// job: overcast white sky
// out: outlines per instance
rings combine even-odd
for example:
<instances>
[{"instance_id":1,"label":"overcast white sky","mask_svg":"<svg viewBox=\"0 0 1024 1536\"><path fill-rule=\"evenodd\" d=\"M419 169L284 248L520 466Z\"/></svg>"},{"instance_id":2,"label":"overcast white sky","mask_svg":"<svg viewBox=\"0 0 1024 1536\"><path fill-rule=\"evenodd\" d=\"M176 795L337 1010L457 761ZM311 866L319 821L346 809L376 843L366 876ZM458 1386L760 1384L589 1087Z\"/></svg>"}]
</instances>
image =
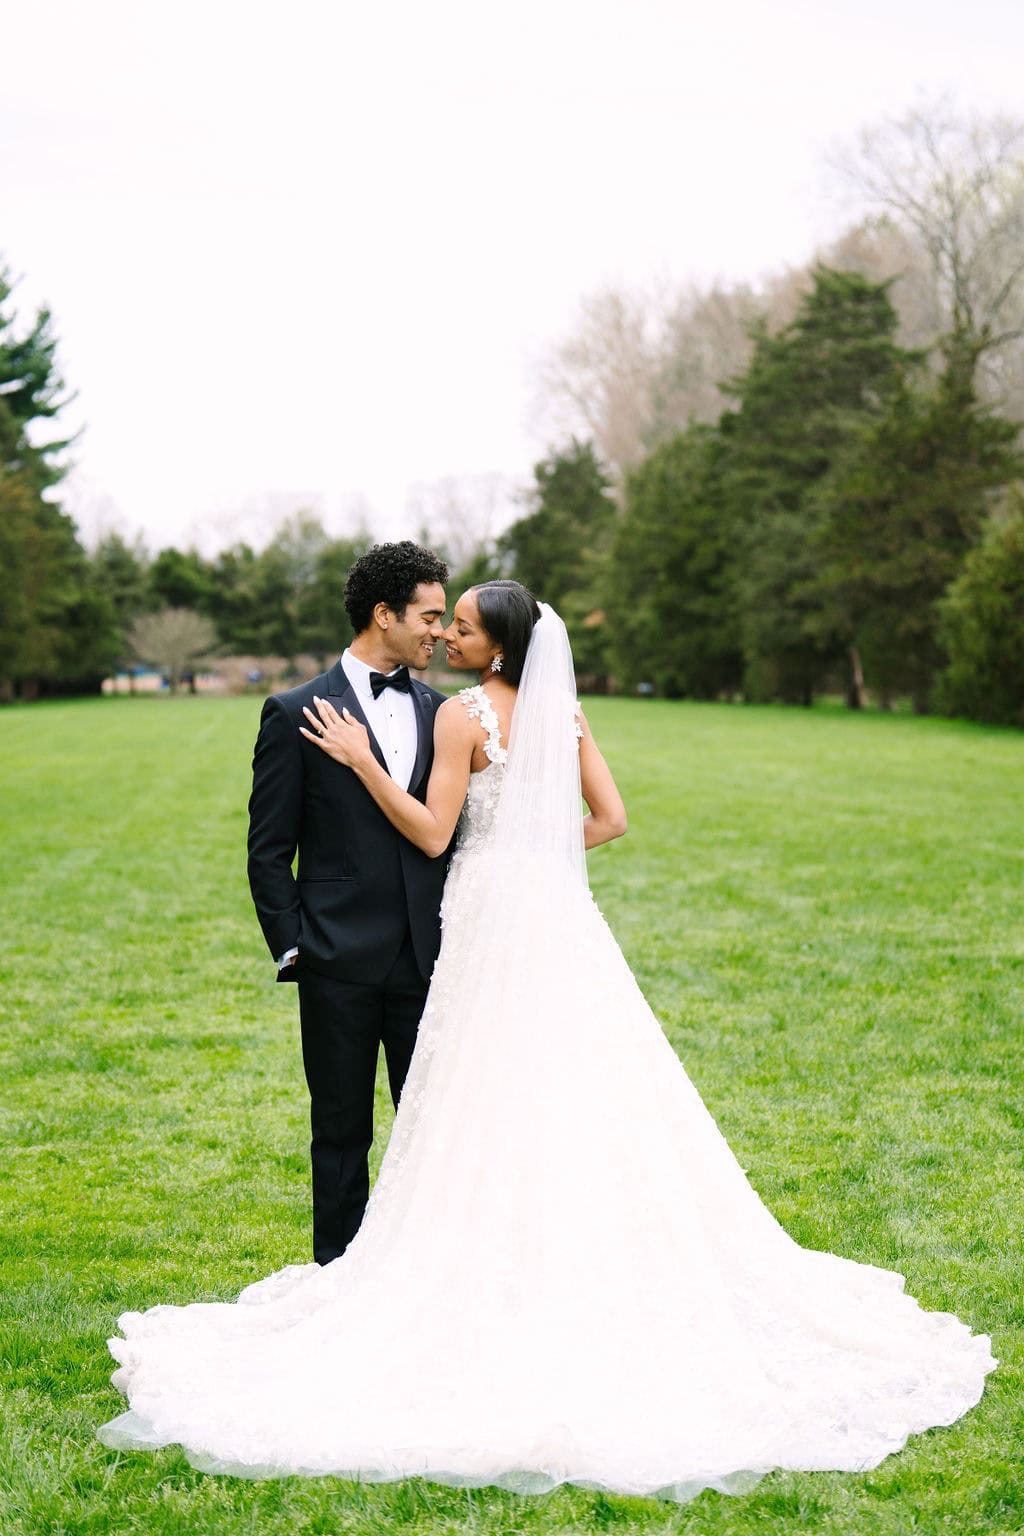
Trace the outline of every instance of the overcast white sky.
<instances>
[{"instance_id":1,"label":"overcast white sky","mask_svg":"<svg viewBox=\"0 0 1024 1536\"><path fill-rule=\"evenodd\" d=\"M143 531L151 547L194 540L208 550L236 536L263 538L277 513L312 503L333 531L345 531L360 506L382 536L412 533L417 484L496 472L522 481L544 445L531 409L537 357L569 325L580 297L607 282L756 277L805 258L842 220L822 165L827 150L866 123L949 91L965 108L1019 112L1024 104L1024 4L1011 0L523 0L404 0L400 3L236 0L53 0L5 8L0 26L0 249L17 275L20 313L45 299L54 311L64 374L79 396L68 417L85 426L67 502L88 537L103 525Z\"/></svg>"}]
</instances>

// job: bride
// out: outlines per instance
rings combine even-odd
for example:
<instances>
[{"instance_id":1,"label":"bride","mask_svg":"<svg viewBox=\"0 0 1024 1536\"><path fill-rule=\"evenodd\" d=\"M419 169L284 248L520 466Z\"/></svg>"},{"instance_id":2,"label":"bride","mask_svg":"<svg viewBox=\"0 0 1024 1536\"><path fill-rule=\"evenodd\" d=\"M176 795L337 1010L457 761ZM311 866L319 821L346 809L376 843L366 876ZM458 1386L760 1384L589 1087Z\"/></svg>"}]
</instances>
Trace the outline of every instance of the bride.
<instances>
[{"instance_id":1,"label":"bride","mask_svg":"<svg viewBox=\"0 0 1024 1536\"><path fill-rule=\"evenodd\" d=\"M136 1449L179 1443L197 1468L252 1477L328 1473L374 1481L420 1475L441 1482L540 1492L563 1482L686 1501L706 1487L740 1493L771 1468L865 1470L902 1446L910 1434L951 1423L977 1402L994 1361L988 1343L951 1315L921 1311L896 1274L795 1245L752 1190L649 1009L587 888L584 849L625 830L621 801L576 700L570 650L562 621L516 583L491 582L463 594L446 635L450 663L481 678L440 709L426 806L402 792L373 758L364 727L320 700L304 734L354 770L397 828L428 853L443 850L459 826L443 907L443 942L395 1126L362 1227L344 1255L328 1265L291 1266L244 1290L236 1303L163 1306L121 1316L114 1379L131 1408L99 1431L105 1444Z\"/></svg>"}]
</instances>

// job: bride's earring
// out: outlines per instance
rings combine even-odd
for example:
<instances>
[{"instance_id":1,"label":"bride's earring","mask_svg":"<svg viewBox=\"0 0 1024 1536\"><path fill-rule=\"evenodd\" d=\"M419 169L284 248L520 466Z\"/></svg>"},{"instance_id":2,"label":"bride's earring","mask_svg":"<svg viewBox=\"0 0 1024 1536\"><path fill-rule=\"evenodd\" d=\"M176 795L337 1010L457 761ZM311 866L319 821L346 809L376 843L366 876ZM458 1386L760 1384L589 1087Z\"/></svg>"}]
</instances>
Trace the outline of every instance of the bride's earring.
<instances>
[{"instance_id":1,"label":"bride's earring","mask_svg":"<svg viewBox=\"0 0 1024 1536\"><path fill-rule=\"evenodd\" d=\"M502 657L496 654L492 660L490 670L494 673L500 673L503 665Z\"/></svg>"}]
</instances>

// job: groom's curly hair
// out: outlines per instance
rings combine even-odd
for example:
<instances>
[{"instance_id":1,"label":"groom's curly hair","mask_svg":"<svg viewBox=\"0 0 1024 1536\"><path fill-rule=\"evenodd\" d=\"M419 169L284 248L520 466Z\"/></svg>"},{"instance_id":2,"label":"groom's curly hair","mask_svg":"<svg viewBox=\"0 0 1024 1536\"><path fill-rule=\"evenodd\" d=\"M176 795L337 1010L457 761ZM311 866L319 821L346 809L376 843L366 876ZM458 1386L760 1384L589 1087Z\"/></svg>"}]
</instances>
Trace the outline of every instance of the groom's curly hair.
<instances>
[{"instance_id":1,"label":"groom's curly hair","mask_svg":"<svg viewBox=\"0 0 1024 1536\"><path fill-rule=\"evenodd\" d=\"M409 540L374 545L351 567L346 581L344 603L354 634L360 634L371 624L374 606L383 602L400 618L419 585L437 583L445 586L450 578L447 564L434 554Z\"/></svg>"}]
</instances>

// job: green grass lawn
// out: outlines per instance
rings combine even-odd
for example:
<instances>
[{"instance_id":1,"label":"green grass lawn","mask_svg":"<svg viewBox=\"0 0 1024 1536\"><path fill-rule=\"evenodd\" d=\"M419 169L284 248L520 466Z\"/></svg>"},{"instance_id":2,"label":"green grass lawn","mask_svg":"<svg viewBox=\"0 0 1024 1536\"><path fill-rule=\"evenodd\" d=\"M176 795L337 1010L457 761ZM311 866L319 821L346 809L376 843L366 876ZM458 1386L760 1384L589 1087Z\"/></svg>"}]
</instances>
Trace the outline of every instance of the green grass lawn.
<instances>
[{"instance_id":1,"label":"green grass lawn","mask_svg":"<svg viewBox=\"0 0 1024 1536\"><path fill-rule=\"evenodd\" d=\"M707 1494L685 1508L565 1489L537 1499L427 1485L358 1486L331 1479L251 1483L196 1474L178 1452L115 1455L94 1440L94 1427L121 1410L104 1342L121 1310L230 1295L265 1272L309 1258L307 1115L294 990L277 986L251 909L244 873L245 810L258 701L127 699L33 706L0 712L0 821L3 833L0 1305L0 1531L5 1536L351 1533L685 1532L709 1536L1018 1532L1024 1529L1024 1318L1023 737L949 722L787 710L596 700L587 709L630 806L630 836L590 856L594 890L669 1035L761 1195L799 1242L906 1272L910 1293L991 1333L1001 1362L979 1407L953 1428L928 1433L868 1475L775 1474L739 1500ZM391 1119L380 1090L379 1141Z\"/></svg>"}]
</instances>

